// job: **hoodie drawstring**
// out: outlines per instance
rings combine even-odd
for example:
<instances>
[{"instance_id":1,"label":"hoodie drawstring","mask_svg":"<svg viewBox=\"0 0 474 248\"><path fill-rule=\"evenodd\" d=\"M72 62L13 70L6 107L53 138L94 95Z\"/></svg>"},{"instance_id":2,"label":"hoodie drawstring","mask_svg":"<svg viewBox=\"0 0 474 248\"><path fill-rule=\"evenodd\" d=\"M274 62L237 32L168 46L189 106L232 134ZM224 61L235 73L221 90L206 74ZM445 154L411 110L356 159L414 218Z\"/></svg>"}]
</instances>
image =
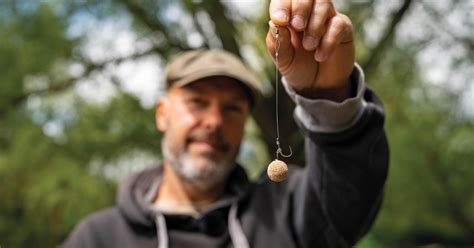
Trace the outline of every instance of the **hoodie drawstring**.
<instances>
[{"instance_id":1,"label":"hoodie drawstring","mask_svg":"<svg viewBox=\"0 0 474 248\"><path fill-rule=\"evenodd\" d=\"M157 248L168 248L168 236L166 222L165 218L163 214L157 214L155 219L157 231L157 234L158 244Z\"/></svg>"},{"instance_id":2,"label":"hoodie drawstring","mask_svg":"<svg viewBox=\"0 0 474 248\"><path fill-rule=\"evenodd\" d=\"M233 243L235 248L248 248L251 246L249 246L247 238L246 238L241 225L239 221L237 216L238 210L238 205L239 204L235 203L231 206L229 213L228 226L229 224L229 232L232 242Z\"/></svg>"}]
</instances>

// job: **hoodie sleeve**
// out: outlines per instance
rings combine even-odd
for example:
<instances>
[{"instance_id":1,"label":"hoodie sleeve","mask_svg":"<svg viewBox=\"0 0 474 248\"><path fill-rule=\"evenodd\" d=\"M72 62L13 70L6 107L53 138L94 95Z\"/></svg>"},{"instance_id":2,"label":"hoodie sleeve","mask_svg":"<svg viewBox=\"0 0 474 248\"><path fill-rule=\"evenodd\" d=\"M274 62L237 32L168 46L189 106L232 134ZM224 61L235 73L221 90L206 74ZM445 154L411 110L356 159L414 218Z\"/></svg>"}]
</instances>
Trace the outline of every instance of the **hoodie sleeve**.
<instances>
[{"instance_id":1,"label":"hoodie sleeve","mask_svg":"<svg viewBox=\"0 0 474 248\"><path fill-rule=\"evenodd\" d=\"M351 83L351 87L355 93L355 96L351 97L340 103L328 100L320 99L310 99L297 94L294 89L290 86L284 78L282 81L286 91L290 97L296 104L295 113L294 111L295 117L306 130L314 132L333 133L342 131L354 125L360 118L367 104L364 98L365 87L364 80L364 76L361 68L356 64L350 77Z\"/></svg>"},{"instance_id":2,"label":"hoodie sleeve","mask_svg":"<svg viewBox=\"0 0 474 248\"><path fill-rule=\"evenodd\" d=\"M304 247L311 247L317 244L326 247L344 247L353 245L368 231L379 209L383 193L383 187L387 174L389 155L388 146L384 130L384 113L381 102L371 89L364 86L364 77L361 69L356 65L351 76L351 84L357 88L355 96L341 103L337 103L326 100L311 100L298 95L286 84L286 90L296 103L295 116L296 121L305 134L306 162L305 172L298 184L295 192L293 204L293 223L298 241Z\"/></svg>"}]
</instances>

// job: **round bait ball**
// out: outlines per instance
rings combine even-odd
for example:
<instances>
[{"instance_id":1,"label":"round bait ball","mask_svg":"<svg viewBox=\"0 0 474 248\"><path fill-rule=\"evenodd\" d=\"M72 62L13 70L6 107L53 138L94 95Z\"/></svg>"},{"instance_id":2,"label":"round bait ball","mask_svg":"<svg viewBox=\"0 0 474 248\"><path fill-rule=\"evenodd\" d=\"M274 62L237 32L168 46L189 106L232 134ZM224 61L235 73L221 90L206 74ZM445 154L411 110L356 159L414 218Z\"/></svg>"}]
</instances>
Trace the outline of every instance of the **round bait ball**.
<instances>
[{"instance_id":1,"label":"round bait ball","mask_svg":"<svg viewBox=\"0 0 474 248\"><path fill-rule=\"evenodd\" d=\"M288 167L286 163L280 160L276 159L270 163L267 169L267 174L270 179L275 182L281 182L285 180L288 174Z\"/></svg>"}]
</instances>

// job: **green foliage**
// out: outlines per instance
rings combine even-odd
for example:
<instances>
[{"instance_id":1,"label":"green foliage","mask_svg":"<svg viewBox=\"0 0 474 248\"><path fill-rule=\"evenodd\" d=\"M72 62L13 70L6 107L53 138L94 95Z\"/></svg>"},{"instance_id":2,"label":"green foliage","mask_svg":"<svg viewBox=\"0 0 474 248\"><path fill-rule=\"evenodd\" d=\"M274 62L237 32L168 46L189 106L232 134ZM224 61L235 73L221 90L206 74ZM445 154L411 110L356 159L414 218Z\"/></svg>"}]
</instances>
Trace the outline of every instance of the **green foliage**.
<instances>
[{"instance_id":1,"label":"green foliage","mask_svg":"<svg viewBox=\"0 0 474 248\"><path fill-rule=\"evenodd\" d=\"M67 151L69 156L79 159L92 157L104 160L112 160L132 149L138 149L154 153L159 152L160 144L160 137L156 130L154 122L154 109L143 109L137 98L132 96L123 94L116 97L108 103L104 105L96 105L88 104L81 100L74 104L76 107L76 111L74 121L66 126L64 140L68 145L69 149Z\"/></svg>"},{"instance_id":2,"label":"green foliage","mask_svg":"<svg viewBox=\"0 0 474 248\"><path fill-rule=\"evenodd\" d=\"M473 133L474 121L459 111L459 95L447 89L429 85L417 78L417 66L409 55L412 51L395 49L387 54L387 58L373 77L375 82L374 87L384 101L387 114L387 128L391 150L391 165L384 204L373 231L373 237L395 247L401 244L406 245L436 243L456 245L467 244L472 236L474 189L472 181L474 171L471 166L474 156L474 131ZM402 58L404 63L400 65Z\"/></svg>"},{"instance_id":3,"label":"green foliage","mask_svg":"<svg viewBox=\"0 0 474 248\"><path fill-rule=\"evenodd\" d=\"M10 101L16 97L21 96L25 87L45 87L39 83L36 85L26 85L23 83L27 75L32 76L45 76L44 84L49 84L49 72L65 59L71 56L73 41L68 40L65 36L65 25L64 21L57 18L49 7L45 5L39 5L35 11L23 13L18 10L9 12L6 8L7 15L0 18L0 53L2 57L0 64L1 71L0 76L1 86L0 105L2 109L10 106Z\"/></svg>"},{"instance_id":4,"label":"green foliage","mask_svg":"<svg viewBox=\"0 0 474 248\"><path fill-rule=\"evenodd\" d=\"M17 121L11 144L8 149L0 154L0 194L3 199L0 204L0 235L3 245L9 247L25 247L33 243L43 246L53 246L59 243L80 219L90 212L112 204L116 184L104 181L101 177L88 173L81 164L65 155L64 147L56 144L43 135L42 130L32 123L25 120L23 123Z\"/></svg>"}]
</instances>

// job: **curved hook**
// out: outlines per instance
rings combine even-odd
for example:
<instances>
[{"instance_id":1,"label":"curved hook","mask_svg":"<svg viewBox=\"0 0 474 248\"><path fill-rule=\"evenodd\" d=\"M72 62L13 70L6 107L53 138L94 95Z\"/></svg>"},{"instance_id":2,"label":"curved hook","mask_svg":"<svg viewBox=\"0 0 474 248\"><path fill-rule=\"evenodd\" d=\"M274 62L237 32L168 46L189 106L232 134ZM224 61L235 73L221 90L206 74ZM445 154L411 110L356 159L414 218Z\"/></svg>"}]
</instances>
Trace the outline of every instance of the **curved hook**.
<instances>
[{"instance_id":1,"label":"curved hook","mask_svg":"<svg viewBox=\"0 0 474 248\"><path fill-rule=\"evenodd\" d=\"M289 147L290 153L288 154L284 154L281 148L279 146L276 152L276 155L278 159L278 154L279 154L283 157L287 158L292 156L292 150L290 145Z\"/></svg>"}]
</instances>

